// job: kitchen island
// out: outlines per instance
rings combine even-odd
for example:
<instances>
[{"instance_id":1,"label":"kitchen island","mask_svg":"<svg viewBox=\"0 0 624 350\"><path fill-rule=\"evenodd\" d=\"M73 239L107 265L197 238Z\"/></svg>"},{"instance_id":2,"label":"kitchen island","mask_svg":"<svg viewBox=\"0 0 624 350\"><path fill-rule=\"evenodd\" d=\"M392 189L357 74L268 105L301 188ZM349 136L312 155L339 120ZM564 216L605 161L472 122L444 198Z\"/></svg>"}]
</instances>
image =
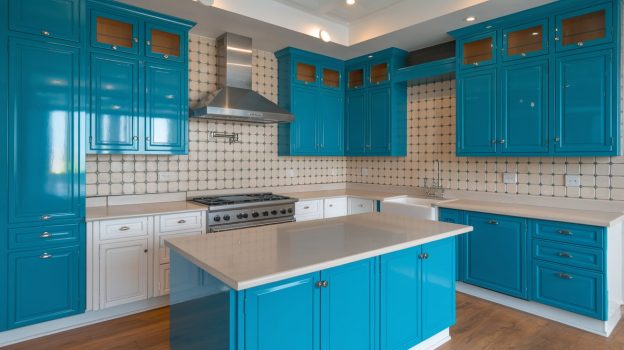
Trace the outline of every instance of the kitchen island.
<instances>
[{"instance_id":1,"label":"kitchen island","mask_svg":"<svg viewBox=\"0 0 624 350\"><path fill-rule=\"evenodd\" d=\"M379 213L369 213L325 220L265 226L217 233L204 236L174 238L165 242L171 251L171 349L251 349L260 350L299 349L433 349L449 339L448 329L455 321L455 236L471 231L472 227Z\"/></svg>"}]
</instances>

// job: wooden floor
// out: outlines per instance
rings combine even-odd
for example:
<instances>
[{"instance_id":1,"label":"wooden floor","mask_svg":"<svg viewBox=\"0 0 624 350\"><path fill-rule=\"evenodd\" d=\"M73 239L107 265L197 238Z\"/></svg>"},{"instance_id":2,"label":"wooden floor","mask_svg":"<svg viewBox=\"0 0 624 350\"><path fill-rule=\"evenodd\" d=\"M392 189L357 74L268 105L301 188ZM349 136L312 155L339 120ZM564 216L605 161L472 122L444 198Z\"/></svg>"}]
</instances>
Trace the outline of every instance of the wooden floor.
<instances>
[{"instance_id":1,"label":"wooden floor","mask_svg":"<svg viewBox=\"0 0 624 350\"><path fill-rule=\"evenodd\" d=\"M444 350L503 350L507 349L522 350L624 350L624 322L620 323L609 339L601 337L486 301L458 293L457 304L457 323L451 330L452 340L439 349ZM70 331L3 348L7 350L107 350L115 349L144 350L168 349L168 307Z\"/></svg>"}]
</instances>

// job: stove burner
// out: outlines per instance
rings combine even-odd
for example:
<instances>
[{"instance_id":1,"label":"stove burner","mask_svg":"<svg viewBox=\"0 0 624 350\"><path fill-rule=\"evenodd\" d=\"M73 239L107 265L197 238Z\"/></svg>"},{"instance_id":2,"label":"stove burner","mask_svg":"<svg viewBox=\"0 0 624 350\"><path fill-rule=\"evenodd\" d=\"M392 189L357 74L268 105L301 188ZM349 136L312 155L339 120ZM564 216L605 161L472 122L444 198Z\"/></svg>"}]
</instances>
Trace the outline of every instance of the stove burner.
<instances>
[{"instance_id":1,"label":"stove burner","mask_svg":"<svg viewBox=\"0 0 624 350\"><path fill-rule=\"evenodd\" d=\"M247 203L262 202L280 200L287 200L291 198L283 196L267 193L255 193L257 194L236 195L216 196L202 197L194 198L193 201L207 205L211 206L228 205Z\"/></svg>"}]
</instances>

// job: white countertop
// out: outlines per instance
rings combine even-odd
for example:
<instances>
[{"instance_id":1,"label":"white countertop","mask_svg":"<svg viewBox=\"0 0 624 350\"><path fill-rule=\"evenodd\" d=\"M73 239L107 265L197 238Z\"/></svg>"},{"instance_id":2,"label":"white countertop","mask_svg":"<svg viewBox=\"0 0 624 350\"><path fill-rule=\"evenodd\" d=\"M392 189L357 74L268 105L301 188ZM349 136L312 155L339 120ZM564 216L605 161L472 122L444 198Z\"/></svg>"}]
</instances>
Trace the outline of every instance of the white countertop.
<instances>
[{"instance_id":1,"label":"white countertop","mask_svg":"<svg viewBox=\"0 0 624 350\"><path fill-rule=\"evenodd\" d=\"M114 219L142 216L176 213L199 211L206 211L208 207L188 201L177 201L175 202L147 203L141 204L116 205L112 206L92 207L87 207L86 218L87 222L92 221Z\"/></svg>"},{"instance_id":2,"label":"white countertop","mask_svg":"<svg viewBox=\"0 0 624 350\"><path fill-rule=\"evenodd\" d=\"M473 227L411 218L380 213L368 213L323 220L290 223L223 232L201 236L183 237L166 239L166 244L190 261L234 289L241 290L377 256L465 233L471 231Z\"/></svg>"},{"instance_id":3,"label":"white countertop","mask_svg":"<svg viewBox=\"0 0 624 350\"><path fill-rule=\"evenodd\" d=\"M381 200L381 201L393 198L401 197L405 197L405 195L391 192L370 191L343 189L337 190L309 191L303 192L277 193L287 196L299 199L300 200L305 200L329 198L340 197L354 197L373 200Z\"/></svg>"},{"instance_id":4,"label":"white countertop","mask_svg":"<svg viewBox=\"0 0 624 350\"><path fill-rule=\"evenodd\" d=\"M473 200L458 199L440 202L436 206L444 208L480 212L537 219L607 227L614 225L624 220L624 213L620 212L614 212L561 208L521 204Z\"/></svg>"}]
</instances>

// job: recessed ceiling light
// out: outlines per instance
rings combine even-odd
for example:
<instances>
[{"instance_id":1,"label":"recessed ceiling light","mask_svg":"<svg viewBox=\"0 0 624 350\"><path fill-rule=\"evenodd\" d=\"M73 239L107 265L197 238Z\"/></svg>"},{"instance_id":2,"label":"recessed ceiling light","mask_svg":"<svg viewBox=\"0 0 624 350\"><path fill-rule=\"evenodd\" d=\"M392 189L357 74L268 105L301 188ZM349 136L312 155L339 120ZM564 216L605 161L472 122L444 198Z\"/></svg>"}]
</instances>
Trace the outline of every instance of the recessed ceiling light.
<instances>
[{"instance_id":1,"label":"recessed ceiling light","mask_svg":"<svg viewBox=\"0 0 624 350\"><path fill-rule=\"evenodd\" d=\"M355 0L346 0L346 4L349 5L353 5L355 4Z\"/></svg>"},{"instance_id":2,"label":"recessed ceiling light","mask_svg":"<svg viewBox=\"0 0 624 350\"><path fill-rule=\"evenodd\" d=\"M319 34L319 38L323 41L325 42L329 42L331 41L331 37L329 33L325 30L320 30Z\"/></svg>"},{"instance_id":3,"label":"recessed ceiling light","mask_svg":"<svg viewBox=\"0 0 624 350\"><path fill-rule=\"evenodd\" d=\"M476 20L476 17L472 16L470 16L464 19L466 20L464 21L468 22L472 22Z\"/></svg>"}]
</instances>

